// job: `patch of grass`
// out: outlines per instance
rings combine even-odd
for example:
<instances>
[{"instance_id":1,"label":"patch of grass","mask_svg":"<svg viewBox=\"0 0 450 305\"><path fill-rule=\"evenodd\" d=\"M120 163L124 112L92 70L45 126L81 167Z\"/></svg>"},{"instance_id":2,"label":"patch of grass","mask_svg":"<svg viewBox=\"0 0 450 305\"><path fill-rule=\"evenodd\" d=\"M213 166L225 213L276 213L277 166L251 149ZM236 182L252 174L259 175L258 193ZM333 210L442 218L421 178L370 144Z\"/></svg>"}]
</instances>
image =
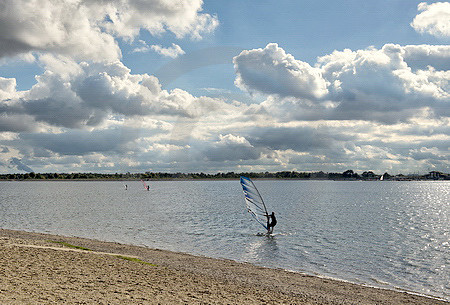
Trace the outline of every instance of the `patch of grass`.
<instances>
[{"instance_id":1,"label":"patch of grass","mask_svg":"<svg viewBox=\"0 0 450 305\"><path fill-rule=\"evenodd\" d=\"M152 266L156 267L157 265L143 261L142 260L138 258L125 256L122 255L110 254L121 259L123 259L128 261L137 262L143 264ZM92 251L93 250L80 246L73 245L66 242L60 241L48 240L48 242L49 242L62 245L66 247L82 250L88 251Z\"/></svg>"},{"instance_id":2,"label":"patch of grass","mask_svg":"<svg viewBox=\"0 0 450 305\"><path fill-rule=\"evenodd\" d=\"M82 250L88 251L92 251L93 250L80 246L73 245L66 242L61 241L57 241L49 240L49 242L58 244L71 248Z\"/></svg>"},{"instance_id":3,"label":"patch of grass","mask_svg":"<svg viewBox=\"0 0 450 305\"><path fill-rule=\"evenodd\" d=\"M138 258L131 257L119 255L114 255L117 257L121 259L125 259L124 260L136 262L156 267L157 265L143 261Z\"/></svg>"}]
</instances>

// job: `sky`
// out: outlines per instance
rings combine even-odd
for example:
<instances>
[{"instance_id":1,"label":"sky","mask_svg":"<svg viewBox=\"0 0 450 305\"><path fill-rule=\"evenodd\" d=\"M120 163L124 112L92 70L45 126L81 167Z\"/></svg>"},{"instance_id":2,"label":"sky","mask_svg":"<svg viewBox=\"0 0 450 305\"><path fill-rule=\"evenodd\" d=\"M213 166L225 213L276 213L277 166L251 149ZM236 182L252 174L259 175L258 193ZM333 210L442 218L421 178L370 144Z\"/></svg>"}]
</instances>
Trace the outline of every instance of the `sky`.
<instances>
[{"instance_id":1,"label":"sky","mask_svg":"<svg viewBox=\"0 0 450 305\"><path fill-rule=\"evenodd\" d=\"M39 172L203 172L207 173L257 171L341 172L350 169L360 173L366 171L411 174L435 170L449 173L450 112L450 2L425 2L409 0L263 1L139 0L0 0L0 173Z\"/></svg>"}]
</instances>

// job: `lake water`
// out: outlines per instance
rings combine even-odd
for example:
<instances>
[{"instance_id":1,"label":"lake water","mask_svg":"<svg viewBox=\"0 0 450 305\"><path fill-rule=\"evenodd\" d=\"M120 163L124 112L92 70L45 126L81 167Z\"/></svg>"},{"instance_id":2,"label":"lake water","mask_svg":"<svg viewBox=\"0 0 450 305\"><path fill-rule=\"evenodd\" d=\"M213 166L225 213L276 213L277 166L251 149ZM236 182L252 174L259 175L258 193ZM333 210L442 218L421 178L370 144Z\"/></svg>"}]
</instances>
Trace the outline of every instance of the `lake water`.
<instances>
[{"instance_id":1,"label":"lake water","mask_svg":"<svg viewBox=\"0 0 450 305\"><path fill-rule=\"evenodd\" d=\"M91 238L215 257L325 276L378 287L397 288L450 300L450 181L413 182L373 181L297 181L263 180L255 182L270 210L276 212L278 221L273 237L259 236L265 230L246 212L240 181L230 181L150 181L150 191L145 191L141 182L67 181L0 182L0 227L4 228Z\"/></svg>"}]
</instances>

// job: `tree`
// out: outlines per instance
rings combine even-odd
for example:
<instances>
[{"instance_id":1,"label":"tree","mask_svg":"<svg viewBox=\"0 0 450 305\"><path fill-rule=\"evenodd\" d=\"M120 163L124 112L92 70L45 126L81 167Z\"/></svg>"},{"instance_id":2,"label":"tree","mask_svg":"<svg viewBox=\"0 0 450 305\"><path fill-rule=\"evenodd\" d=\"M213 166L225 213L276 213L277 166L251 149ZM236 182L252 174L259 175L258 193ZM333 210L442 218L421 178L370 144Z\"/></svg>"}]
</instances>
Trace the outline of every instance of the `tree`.
<instances>
[{"instance_id":1,"label":"tree","mask_svg":"<svg viewBox=\"0 0 450 305\"><path fill-rule=\"evenodd\" d=\"M355 175L354 174L353 170L348 170L344 172L343 173L343 177L346 178L351 178Z\"/></svg>"}]
</instances>

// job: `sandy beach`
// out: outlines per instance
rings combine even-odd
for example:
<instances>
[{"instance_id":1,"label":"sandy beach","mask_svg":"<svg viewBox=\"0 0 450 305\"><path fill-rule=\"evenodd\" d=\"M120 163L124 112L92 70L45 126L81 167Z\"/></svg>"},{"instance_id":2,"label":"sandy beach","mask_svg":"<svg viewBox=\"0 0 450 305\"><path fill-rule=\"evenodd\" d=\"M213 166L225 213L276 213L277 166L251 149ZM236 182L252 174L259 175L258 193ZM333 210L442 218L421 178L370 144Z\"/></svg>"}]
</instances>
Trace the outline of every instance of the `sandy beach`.
<instances>
[{"instance_id":1,"label":"sandy beach","mask_svg":"<svg viewBox=\"0 0 450 305\"><path fill-rule=\"evenodd\" d=\"M244 263L196 256L135 246L78 238L0 229L0 304L450 304L443 301L403 292L367 287L350 283L279 270L264 268Z\"/></svg>"}]
</instances>

